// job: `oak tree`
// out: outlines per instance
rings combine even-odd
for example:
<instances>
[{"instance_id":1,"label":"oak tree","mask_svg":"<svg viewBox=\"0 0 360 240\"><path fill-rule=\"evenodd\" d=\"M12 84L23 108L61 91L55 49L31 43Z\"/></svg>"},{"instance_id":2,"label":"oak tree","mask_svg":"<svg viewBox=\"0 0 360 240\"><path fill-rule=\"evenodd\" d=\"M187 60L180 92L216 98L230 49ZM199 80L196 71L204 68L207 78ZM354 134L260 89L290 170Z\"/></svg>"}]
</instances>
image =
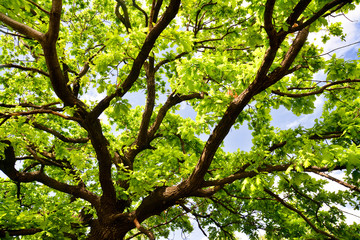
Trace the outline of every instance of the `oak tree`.
<instances>
[{"instance_id":1,"label":"oak tree","mask_svg":"<svg viewBox=\"0 0 360 240\"><path fill-rule=\"evenodd\" d=\"M165 237L177 228L190 233L196 224L210 239L234 239L235 232L242 232L255 239L261 229L267 239L355 239L360 237L360 224L346 222L344 207L359 209L360 161L359 137L360 125L360 68L358 60L345 60L334 55L329 59L324 59L322 49L308 40L309 33L319 33L324 43L333 37L344 37L340 23L329 23L329 19L354 9L359 0L269 0L265 1L169 0L51 0L0 0L0 88L0 169L6 176L1 177L0 202L0 237L24 236L21 239L120 239ZM321 115L311 127L275 128L272 124L271 110L284 107L298 116L313 113L318 98L325 100ZM231 129L248 126L252 133L252 149L247 151L242 150L240 134L238 151L224 152L222 144ZM181 104L186 104L197 114L192 119L179 114ZM324 187L329 181L344 186L336 193ZM313 77L318 71L324 71L326 76L322 81Z\"/></svg>"}]
</instances>

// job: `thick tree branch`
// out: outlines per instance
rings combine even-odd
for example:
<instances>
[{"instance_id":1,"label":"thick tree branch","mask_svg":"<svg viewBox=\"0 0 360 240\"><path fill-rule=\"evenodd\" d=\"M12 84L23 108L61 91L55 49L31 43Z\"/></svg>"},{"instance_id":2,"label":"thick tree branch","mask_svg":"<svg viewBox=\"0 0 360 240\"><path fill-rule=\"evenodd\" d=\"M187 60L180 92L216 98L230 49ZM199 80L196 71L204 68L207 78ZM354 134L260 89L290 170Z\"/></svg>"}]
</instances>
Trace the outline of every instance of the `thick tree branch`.
<instances>
[{"instance_id":1,"label":"thick tree branch","mask_svg":"<svg viewBox=\"0 0 360 240\"><path fill-rule=\"evenodd\" d=\"M213 131L206 143L202 153L194 170L188 179L180 184L183 189L191 192L197 189L202 185L203 179L211 163L216 152L224 138L226 137L232 126L235 122L237 117L244 108L249 102L254 95L258 92L261 85L255 84L254 82L236 98L231 102L225 113Z\"/></svg>"},{"instance_id":2,"label":"thick tree branch","mask_svg":"<svg viewBox=\"0 0 360 240\"><path fill-rule=\"evenodd\" d=\"M152 19L153 23L156 23L157 21L158 16L162 5L163 4L163 0L157 0L156 3L154 10L153 18Z\"/></svg>"},{"instance_id":3,"label":"thick tree branch","mask_svg":"<svg viewBox=\"0 0 360 240\"><path fill-rule=\"evenodd\" d=\"M115 13L119 20L123 23L126 28L126 29L128 33L130 28L131 30L131 26L128 11L125 2L122 0L116 0L117 2L116 8L115 9ZM120 14L119 10L120 6L123 11L124 16Z\"/></svg>"},{"instance_id":4,"label":"thick tree branch","mask_svg":"<svg viewBox=\"0 0 360 240\"><path fill-rule=\"evenodd\" d=\"M161 18L154 27L148 34L139 53L133 63L130 73L115 93L106 97L98 103L90 114L90 117L94 119L98 117L109 105L111 100L116 97L121 97L131 88L134 83L138 78L141 69L143 64L147 58L157 39L161 33L168 25L176 15L178 11L180 4L181 0L171 0L166 10Z\"/></svg>"},{"instance_id":5,"label":"thick tree branch","mask_svg":"<svg viewBox=\"0 0 360 240\"><path fill-rule=\"evenodd\" d=\"M305 43L307 39L309 32L309 27L303 29L298 33L290 47L286 53L281 63L281 67L276 68L269 76L270 80L269 82L272 84L278 81L287 74L289 69L293 63L295 59Z\"/></svg>"},{"instance_id":6,"label":"thick tree branch","mask_svg":"<svg viewBox=\"0 0 360 240\"><path fill-rule=\"evenodd\" d=\"M311 0L300 0L297 4L293 10L293 11L288 18L287 17L286 23L288 23L291 28L295 22L296 24L296 22L300 16L305 10L307 7L311 2Z\"/></svg>"},{"instance_id":7,"label":"thick tree branch","mask_svg":"<svg viewBox=\"0 0 360 240\"><path fill-rule=\"evenodd\" d=\"M2 13L0 13L0 21L2 22L16 31L40 42L42 42L46 39L45 38L44 34L22 23L20 23L14 20Z\"/></svg>"},{"instance_id":8,"label":"thick tree branch","mask_svg":"<svg viewBox=\"0 0 360 240\"><path fill-rule=\"evenodd\" d=\"M61 69L57 53L56 47L56 43L59 35L61 15L62 9L62 0L52 0L52 6L50 14L50 20L48 30L45 35L45 39L41 43L43 49L46 62L52 86L56 94L65 104L69 106L73 106L77 105L79 107L78 111L81 110L82 114L85 114L86 105L81 101L77 99L71 90L68 86L64 75Z\"/></svg>"},{"instance_id":9,"label":"thick tree branch","mask_svg":"<svg viewBox=\"0 0 360 240\"><path fill-rule=\"evenodd\" d=\"M30 228L26 229L20 229L16 230L6 229L0 229L0 238L5 238L7 234L14 237L17 236L24 236L33 235L37 233L42 232L43 230L39 228Z\"/></svg>"},{"instance_id":10,"label":"thick tree branch","mask_svg":"<svg viewBox=\"0 0 360 240\"><path fill-rule=\"evenodd\" d=\"M271 49L272 48L276 48L278 44L277 41L277 33L274 27L273 20L273 13L275 2L275 0L267 0L265 5L264 20L264 27L269 39Z\"/></svg>"},{"instance_id":11,"label":"thick tree branch","mask_svg":"<svg viewBox=\"0 0 360 240\"><path fill-rule=\"evenodd\" d=\"M292 27L289 32L283 32L283 35L285 35L290 32L295 32L300 30L311 25L314 22L321 17L328 11L337 6L342 6L346 4L351 2L351 0L334 0L326 4L318 11L311 17L306 21L304 23L300 24L296 27Z\"/></svg>"},{"instance_id":12,"label":"thick tree branch","mask_svg":"<svg viewBox=\"0 0 360 240\"><path fill-rule=\"evenodd\" d=\"M5 149L5 158L0 160L0 170L4 172L10 179L16 182L31 182L36 181L40 182L49 187L55 189L59 191L73 195L73 196L81 198L91 203L95 208L99 207L99 202L98 196L89 191L82 185L74 186L63 183L49 177L45 174L42 170L33 172L26 173L24 172L20 172L15 169L15 162L16 162L14 149L9 140L1 141L9 145Z\"/></svg>"},{"instance_id":13,"label":"thick tree branch","mask_svg":"<svg viewBox=\"0 0 360 240\"><path fill-rule=\"evenodd\" d=\"M60 24L62 8L62 0L52 0L52 5L50 15L50 20L48 30L46 34L46 40L47 44L51 45L55 45L56 42L58 38L60 28Z\"/></svg>"},{"instance_id":14,"label":"thick tree branch","mask_svg":"<svg viewBox=\"0 0 360 240\"><path fill-rule=\"evenodd\" d=\"M150 138L154 136L156 132L159 128L163 120L167 113L171 108L172 107L182 102L183 101L185 101L193 99L201 99L204 97L204 93L196 93L185 95L176 94L175 90L169 96L167 100L162 107L161 107L153 124L150 128L148 132Z\"/></svg>"},{"instance_id":15,"label":"thick tree branch","mask_svg":"<svg viewBox=\"0 0 360 240\"><path fill-rule=\"evenodd\" d=\"M228 133L235 122L237 117L244 108L250 101L252 97L264 90L281 79L289 68L304 44L309 32L307 28L299 32L293 43L290 47L283 60L280 67L272 72L268 78L266 74L273 62L279 45L272 45L275 47L270 47L266 53L262 64L254 81L237 97L233 100L224 115L215 128L207 141L197 165L188 180L182 183L186 189L193 189L200 186L203 178L209 167L215 154L221 143Z\"/></svg>"},{"instance_id":16,"label":"thick tree branch","mask_svg":"<svg viewBox=\"0 0 360 240\"><path fill-rule=\"evenodd\" d=\"M141 226L137 219L135 217L134 222L134 223L137 229L143 233L151 240L155 240L155 238L152 232L148 230Z\"/></svg>"},{"instance_id":17,"label":"thick tree branch","mask_svg":"<svg viewBox=\"0 0 360 240\"><path fill-rule=\"evenodd\" d=\"M145 108L142 117L142 119L138 136L135 142L136 146L140 146L148 143L148 129L155 104L156 93L155 90L155 78L154 63L154 59L153 57L149 57L149 63L145 63L144 67L145 67L146 74L147 80L147 95Z\"/></svg>"}]
</instances>

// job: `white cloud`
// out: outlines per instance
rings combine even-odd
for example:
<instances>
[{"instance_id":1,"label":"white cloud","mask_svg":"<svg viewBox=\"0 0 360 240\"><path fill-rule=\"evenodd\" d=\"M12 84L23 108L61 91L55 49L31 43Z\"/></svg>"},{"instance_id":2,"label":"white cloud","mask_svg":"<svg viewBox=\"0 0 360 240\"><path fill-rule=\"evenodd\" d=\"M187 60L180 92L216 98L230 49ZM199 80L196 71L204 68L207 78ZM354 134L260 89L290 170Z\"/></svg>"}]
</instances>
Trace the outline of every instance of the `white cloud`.
<instances>
[{"instance_id":1,"label":"white cloud","mask_svg":"<svg viewBox=\"0 0 360 240\"><path fill-rule=\"evenodd\" d=\"M180 110L183 110L187 108L187 103L185 102L181 102L180 106Z\"/></svg>"},{"instance_id":2,"label":"white cloud","mask_svg":"<svg viewBox=\"0 0 360 240\"><path fill-rule=\"evenodd\" d=\"M324 98L321 94L321 96L317 96L315 102L314 101L315 108L315 112L321 111L322 106L323 108L324 102Z\"/></svg>"},{"instance_id":3,"label":"white cloud","mask_svg":"<svg viewBox=\"0 0 360 240\"><path fill-rule=\"evenodd\" d=\"M303 116L298 119L287 124L286 125L285 129L295 128L296 127L300 125L303 125L310 122L309 121L310 116L309 115L305 115Z\"/></svg>"},{"instance_id":4,"label":"white cloud","mask_svg":"<svg viewBox=\"0 0 360 240\"><path fill-rule=\"evenodd\" d=\"M332 16L327 17L330 23L342 22L343 31L346 35L345 41L343 41L338 37L332 37L325 45L321 41L321 36L327 34L323 31L316 33L312 33L309 37L309 41L323 48L323 53L326 53L332 51L329 55L324 55L325 58L329 59L332 54L336 53L337 56L341 57L345 57L346 54L352 51L356 51L359 47L360 43L343 48L333 51L334 49L348 45L359 41L360 37L360 31L358 30L359 26L360 17L358 13L360 12L360 6L357 6L355 10L345 15L339 15L336 17L330 17Z\"/></svg>"}]
</instances>

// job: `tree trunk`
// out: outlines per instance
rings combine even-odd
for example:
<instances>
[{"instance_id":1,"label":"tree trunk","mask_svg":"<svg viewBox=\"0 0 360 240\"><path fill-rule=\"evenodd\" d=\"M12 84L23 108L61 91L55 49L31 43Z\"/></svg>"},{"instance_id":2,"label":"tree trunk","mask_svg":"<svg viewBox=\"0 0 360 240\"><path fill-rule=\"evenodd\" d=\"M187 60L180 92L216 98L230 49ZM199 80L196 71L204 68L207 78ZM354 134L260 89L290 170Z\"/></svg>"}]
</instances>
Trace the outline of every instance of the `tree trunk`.
<instances>
[{"instance_id":1,"label":"tree trunk","mask_svg":"<svg viewBox=\"0 0 360 240\"><path fill-rule=\"evenodd\" d=\"M118 222L110 225L103 225L97 220L95 220L91 225L91 230L89 235L88 240L119 240L124 239L125 236L127 232L131 230L132 228L129 223Z\"/></svg>"}]
</instances>

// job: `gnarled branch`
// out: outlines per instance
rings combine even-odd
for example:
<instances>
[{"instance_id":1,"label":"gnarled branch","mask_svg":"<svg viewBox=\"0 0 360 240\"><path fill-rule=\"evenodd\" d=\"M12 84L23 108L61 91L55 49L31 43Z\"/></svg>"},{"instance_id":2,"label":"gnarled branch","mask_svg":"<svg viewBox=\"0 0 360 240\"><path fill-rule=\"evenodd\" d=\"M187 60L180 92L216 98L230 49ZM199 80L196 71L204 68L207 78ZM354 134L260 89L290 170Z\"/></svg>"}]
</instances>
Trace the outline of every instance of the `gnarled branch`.
<instances>
[{"instance_id":1,"label":"gnarled branch","mask_svg":"<svg viewBox=\"0 0 360 240\"><path fill-rule=\"evenodd\" d=\"M0 170L4 172L11 180L18 182L31 182L36 181L40 182L49 187L57 190L62 192L70 194L76 197L79 197L91 203L95 208L99 208L99 198L93 193L87 190L84 185L73 186L58 181L48 176L44 173L42 169L38 171L26 173L27 172L20 172L15 169L15 161L16 163L15 153L14 149L9 140L2 140L3 143L7 144L7 147L5 147L5 158L0 160Z\"/></svg>"}]
</instances>

